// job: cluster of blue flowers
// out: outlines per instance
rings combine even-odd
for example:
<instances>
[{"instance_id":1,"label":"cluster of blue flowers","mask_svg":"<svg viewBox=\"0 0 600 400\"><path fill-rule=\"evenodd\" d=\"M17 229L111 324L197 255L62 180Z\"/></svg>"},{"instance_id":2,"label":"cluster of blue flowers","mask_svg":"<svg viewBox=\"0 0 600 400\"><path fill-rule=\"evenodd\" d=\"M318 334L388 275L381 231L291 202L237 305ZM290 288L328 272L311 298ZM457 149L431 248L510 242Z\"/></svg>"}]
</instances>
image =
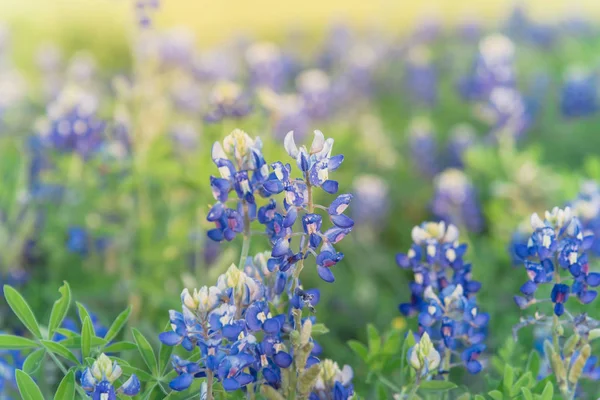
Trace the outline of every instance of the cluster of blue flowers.
<instances>
[{"instance_id":1,"label":"cluster of blue flowers","mask_svg":"<svg viewBox=\"0 0 600 400\"><path fill-rule=\"evenodd\" d=\"M322 349L310 336L305 327L311 327L315 321L314 314L301 319L301 311L305 308L312 310L318 304L320 295L318 290L303 290L298 287L290 297L289 308L280 314L277 310L283 306L281 293L278 288L281 284L281 275L267 268L266 254L260 254L247 263L243 271L232 265L227 272L219 277L216 286L202 288L191 293L186 289L182 292L182 312L170 311L172 330L161 334L159 338L164 344L172 346L179 345L190 352L197 347L200 351L200 361L192 361L173 356L173 366L179 375L170 383L171 389L179 391L187 389L195 378L211 376L220 381L226 391L234 391L254 384L253 390L259 390L261 385L267 385L277 390L282 389L284 374L301 374L321 361L317 358ZM325 399L348 399L353 392L351 382L347 381L331 382L331 391ZM299 340L305 340L304 346L298 347L290 333L303 331ZM333 392L346 394L342 397L333 397ZM292 371L292 363L295 363L296 369Z\"/></svg>"},{"instance_id":2,"label":"cluster of blue flowers","mask_svg":"<svg viewBox=\"0 0 600 400\"><path fill-rule=\"evenodd\" d=\"M414 271L414 281L410 284L411 302L400 304L399 308L402 314L409 316L418 315L419 335L428 334L438 352L443 355L439 373L447 373L455 357L459 357L468 371L474 374L480 372L483 366L479 359L480 354L484 351L489 315L480 311L475 296L482 285L471 278L471 265L465 262L463 258L468 246L458 242L458 229L453 225L447 225L443 222L427 222L414 228L412 232L413 244L407 254L398 254L397 262L400 267Z\"/></svg>"},{"instance_id":3,"label":"cluster of blue flowers","mask_svg":"<svg viewBox=\"0 0 600 400\"><path fill-rule=\"evenodd\" d=\"M170 311L171 330L160 335L161 343L172 346L181 345L187 352L199 348L201 360L193 361L175 356L172 363L178 375L170 384L171 389L179 391L187 389L195 378L206 377L208 381L218 380L226 391L245 390L261 390L262 385L278 391L288 391L287 385L305 382L296 389L313 399L346 399L354 394L347 369L344 374L334 363L325 362L322 367L318 358L321 348L312 336L312 327L317 322L313 313L320 297L319 290L303 290L299 276L306 258L311 254L315 256L319 276L327 282L334 282L331 268L344 257L332 247L351 231L354 223L344 212L353 197L348 194L338 196L328 208L313 203L313 190L319 187L329 193L337 193L338 183L329 179L329 171L337 170L344 156L331 156L332 139L325 139L320 130L316 132L310 149L296 146L291 131L283 142L289 155L293 157L302 173L302 178L293 178L291 165L278 162L267 165L262 155L260 139L252 139L244 132L236 129L221 142L213 146L212 157L222 177L211 177L210 182L216 201L206 218L217 226L208 232L208 237L216 241L231 241L240 233L244 233L244 247L250 242L250 223L255 220L264 225L272 250L252 258L243 253L239 270L234 264L218 278L216 286L202 288L191 292L186 289L181 294L182 311ZM285 194L281 210L274 199L257 209L257 196L270 197L281 193ZM322 217L314 208L325 211L334 225L322 233ZM292 251L292 238L299 238L299 252ZM302 232L293 232L293 226L299 221L302 226ZM229 208L227 202L233 202L236 206ZM305 308L311 312L303 317Z\"/></svg>"},{"instance_id":4,"label":"cluster of blue flowers","mask_svg":"<svg viewBox=\"0 0 600 400\"><path fill-rule=\"evenodd\" d=\"M580 220L573 215L570 208L560 209L556 207L550 212L546 212L544 221L536 213L531 216L531 225L534 230L527 244L518 245L515 249L517 254L523 261L529 279L521 287L522 296L515 296L515 302L522 309L547 300L535 297L539 285L552 285L550 299L554 306L554 314L560 317L565 313L565 304L570 297L574 297L584 304L591 303L597 296L597 291L589 289L600 285L600 273L590 272L586 251L593 245L594 237L592 233L583 230Z\"/></svg>"}]
</instances>

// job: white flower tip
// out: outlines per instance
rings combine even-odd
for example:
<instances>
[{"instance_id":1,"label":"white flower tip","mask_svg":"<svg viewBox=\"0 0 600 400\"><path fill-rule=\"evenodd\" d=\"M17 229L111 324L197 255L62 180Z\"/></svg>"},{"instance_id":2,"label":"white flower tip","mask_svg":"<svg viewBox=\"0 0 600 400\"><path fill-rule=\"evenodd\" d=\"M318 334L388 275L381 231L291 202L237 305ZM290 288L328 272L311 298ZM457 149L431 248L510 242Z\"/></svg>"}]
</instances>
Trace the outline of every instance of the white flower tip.
<instances>
[{"instance_id":1,"label":"white flower tip","mask_svg":"<svg viewBox=\"0 0 600 400\"><path fill-rule=\"evenodd\" d=\"M213 160L221 159L225 159L228 157L227 156L220 142L217 141L213 144L211 152L211 156Z\"/></svg>"},{"instance_id":2,"label":"white flower tip","mask_svg":"<svg viewBox=\"0 0 600 400\"><path fill-rule=\"evenodd\" d=\"M530 221L530 223L532 227L534 230L537 229L544 227L544 223L543 222L537 213L533 213L531 216Z\"/></svg>"},{"instance_id":3,"label":"white flower tip","mask_svg":"<svg viewBox=\"0 0 600 400\"><path fill-rule=\"evenodd\" d=\"M294 133L293 131L289 131L286 135L284 139L284 147L287 153L293 158L297 158L299 152L294 140Z\"/></svg>"},{"instance_id":4,"label":"white flower tip","mask_svg":"<svg viewBox=\"0 0 600 400\"><path fill-rule=\"evenodd\" d=\"M444 237L444 241L448 243L451 243L457 241L459 236L459 232L458 228L454 225L453 224L449 224L446 230L445 236Z\"/></svg>"},{"instance_id":5,"label":"white flower tip","mask_svg":"<svg viewBox=\"0 0 600 400\"><path fill-rule=\"evenodd\" d=\"M319 130L315 130L314 133L314 137L310 150L310 154L313 154L318 153L322 151L325 144L325 139L323 133Z\"/></svg>"}]
</instances>

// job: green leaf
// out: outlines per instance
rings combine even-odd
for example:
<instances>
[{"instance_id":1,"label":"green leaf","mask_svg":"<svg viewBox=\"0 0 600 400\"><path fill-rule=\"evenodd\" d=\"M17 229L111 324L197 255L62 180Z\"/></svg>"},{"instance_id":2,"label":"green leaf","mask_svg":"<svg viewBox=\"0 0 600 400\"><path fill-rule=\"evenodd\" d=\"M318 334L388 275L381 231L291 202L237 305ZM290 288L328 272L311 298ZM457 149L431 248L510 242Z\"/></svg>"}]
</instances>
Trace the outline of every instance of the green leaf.
<instances>
[{"instance_id":1,"label":"green leaf","mask_svg":"<svg viewBox=\"0 0 600 400\"><path fill-rule=\"evenodd\" d=\"M554 395L554 388L551 382L547 382L547 383L541 395L541 400L552 400L552 399Z\"/></svg>"},{"instance_id":2,"label":"green leaf","mask_svg":"<svg viewBox=\"0 0 600 400\"><path fill-rule=\"evenodd\" d=\"M533 350L530 354L528 360L526 370L530 372L533 377L537 377L538 376L541 364L540 356L538 352L539 351Z\"/></svg>"},{"instance_id":3,"label":"green leaf","mask_svg":"<svg viewBox=\"0 0 600 400\"><path fill-rule=\"evenodd\" d=\"M136 343L139 351L146 364L152 373L152 374L157 375L157 362L155 354L150 344L146 338L137 329L133 328L132 331L135 343Z\"/></svg>"},{"instance_id":4,"label":"green leaf","mask_svg":"<svg viewBox=\"0 0 600 400\"><path fill-rule=\"evenodd\" d=\"M39 388L31 377L26 373L21 370L16 370L16 379L19 391L23 400L44 400L43 396Z\"/></svg>"},{"instance_id":5,"label":"green leaf","mask_svg":"<svg viewBox=\"0 0 600 400\"><path fill-rule=\"evenodd\" d=\"M91 351L92 345L92 337L95 337L94 329L90 317L86 316L83 322L82 332L81 339L81 349L83 357L85 358L89 356Z\"/></svg>"},{"instance_id":6,"label":"green leaf","mask_svg":"<svg viewBox=\"0 0 600 400\"><path fill-rule=\"evenodd\" d=\"M471 399L471 395L469 393L465 393L461 395L456 398L456 400L469 400Z\"/></svg>"},{"instance_id":7,"label":"green leaf","mask_svg":"<svg viewBox=\"0 0 600 400\"><path fill-rule=\"evenodd\" d=\"M367 333L368 343L369 355L373 355L379 352L381 345L381 339L378 331L376 327L371 324L367 324Z\"/></svg>"},{"instance_id":8,"label":"green leaf","mask_svg":"<svg viewBox=\"0 0 600 400\"><path fill-rule=\"evenodd\" d=\"M136 350L138 346L134 343L126 341L121 341L123 342L116 342L109 345L104 349L104 352L109 353L119 353L117 352Z\"/></svg>"},{"instance_id":9,"label":"green leaf","mask_svg":"<svg viewBox=\"0 0 600 400\"><path fill-rule=\"evenodd\" d=\"M113 340L123 328L127 322L132 311L132 307L130 305L127 309L120 313L110 327L107 333L104 338L109 342Z\"/></svg>"},{"instance_id":10,"label":"green leaf","mask_svg":"<svg viewBox=\"0 0 600 400\"><path fill-rule=\"evenodd\" d=\"M388 335L384 342L382 350L386 354L398 354L400 350L401 342L401 332L396 330L391 330Z\"/></svg>"},{"instance_id":11,"label":"green leaf","mask_svg":"<svg viewBox=\"0 0 600 400\"><path fill-rule=\"evenodd\" d=\"M62 380L54 396L54 400L75 400L75 375L73 370L70 370L65 376Z\"/></svg>"},{"instance_id":12,"label":"green leaf","mask_svg":"<svg viewBox=\"0 0 600 400\"><path fill-rule=\"evenodd\" d=\"M330 331L329 330L323 323L317 323L313 325L312 328L311 332L312 336L317 336L321 335L326 334Z\"/></svg>"},{"instance_id":13,"label":"green leaf","mask_svg":"<svg viewBox=\"0 0 600 400\"><path fill-rule=\"evenodd\" d=\"M23 365L23 371L28 374L32 374L38 371L43 361L45 353L45 349L38 349L30 354L26 359Z\"/></svg>"},{"instance_id":14,"label":"green leaf","mask_svg":"<svg viewBox=\"0 0 600 400\"><path fill-rule=\"evenodd\" d=\"M426 381L421 383L419 387L420 390L433 391L445 391L453 389L457 387L457 385L453 383L448 381L438 380L432 380Z\"/></svg>"},{"instance_id":15,"label":"green leaf","mask_svg":"<svg viewBox=\"0 0 600 400\"><path fill-rule=\"evenodd\" d=\"M266 385L262 385L261 388L261 394L268 400L285 400L284 396L280 394L277 390L270 386Z\"/></svg>"},{"instance_id":16,"label":"green leaf","mask_svg":"<svg viewBox=\"0 0 600 400\"><path fill-rule=\"evenodd\" d=\"M90 319L91 322L92 320L92 319L89 313L83 304L76 302L76 303L78 314L83 327L83 325L86 317Z\"/></svg>"},{"instance_id":17,"label":"green leaf","mask_svg":"<svg viewBox=\"0 0 600 400\"><path fill-rule=\"evenodd\" d=\"M71 292L69 284L65 281L63 285L59 289L61 296L58 300L55 301L52 309L49 321L48 328L48 337L51 338L56 329L60 327L62 323L68 312L70 306L71 300Z\"/></svg>"},{"instance_id":18,"label":"green leaf","mask_svg":"<svg viewBox=\"0 0 600 400\"><path fill-rule=\"evenodd\" d=\"M480 395L475 395L474 398L474 400L486 400L484 396Z\"/></svg>"},{"instance_id":19,"label":"green leaf","mask_svg":"<svg viewBox=\"0 0 600 400\"><path fill-rule=\"evenodd\" d=\"M64 340L60 342L66 347L70 349L79 349L82 344L82 336L75 336ZM92 337L91 344L92 347L103 347L107 345L106 339L96 337Z\"/></svg>"},{"instance_id":20,"label":"green leaf","mask_svg":"<svg viewBox=\"0 0 600 400\"><path fill-rule=\"evenodd\" d=\"M368 350L366 346L362 343L356 340L349 340L347 343L349 347L353 350L355 354L357 354L365 363L368 357Z\"/></svg>"},{"instance_id":21,"label":"green leaf","mask_svg":"<svg viewBox=\"0 0 600 400\"><path fill-rule=\"evenodd\" d=\"M377 387L377 399L380 400L387 400L389 397L387 391L387 390L384 384L380 382L378 382Z\"/></svg>"},{"instance_id":22,"label":"green leaf","mask_svg":"<svg viewBox=\"0 0 600 400\"><path fill-rule=\"evenodd\" d=\"M521 390L521 392L523 396L524 400L533 400L533 396L531 392L528 388L524 387L522 387Z\"/></svg>"},{"instance_id":23,"label":"green leaf","mask_svg":"<svg viewBox=\"0 0 600 400\"><path fill-rule=\"evenodd\" d=\"M174 346L168 346L161 343L160 345L159 352L158 369L161 376L165 374L167 370L171 356L174 350ZM167 331L171 329L171 325L169 321L163 331Z\"/></svg>"},{"instance_id":24,"label":"green leaf","mask_svg":"<svg viewBox=\"0 0 600 400\"><path fill-rule=\"evenodd\" d=\"M41 342L44 347L49 351L62 357L72 362L77 365L79 365L79 361L75 355L60 342L55 342L47 340L42 340Z\"/></svg>"},{"instance_id":25,"label":"green leaf","mask_svg":"<svg viewBox=\"0 0 600 400\"><path fill-rule=\"evenodd\" d=\"M66 337L67 338L79 337L80 336L79 333L63 328L57 328L56 330L55 328L55 333Z\"/></svg>"},{"instance_id":26,"label":"green leaf","mask_svg":"<svg viewBox=\"0 0 600 400\"><path fill-rule=\"evenodd\" d=\"M488 394L492 399L497 400L503 400L503 393L498 390L495 390L488 392Z\"/></svg>"},{"instance_id":27,"label":"green leaf","mask_svg":"<svg viewBox=\"0 0 600 400\"><path fill-rule=\"evenodd\" d=\"M20 336L0 334L0 349L6 349L15 350L35 348L40 346L34 341Z\"/></svg>"},{"instance_id":28,"label":"green leaf","mask_svg":"<svg viewBox=\"0 0 600 400\"><path fill-rule=\"evenodd\" d=\"M120 361L113 357L111 357L111 359L116 360L124 373L128 375L134 374L138 377L140 381L145 382L151 382L157 380L152 375L145 371L135 367L133 367L127 364L121 363Z\"/></svg>"},{"instance_id":29,"label":"green leaf","mask_svg":"<svg viewBox=\"0 0 600 400\"><path fill-rule=\"evenodd\" d=\"M503 384L504 392L508 393L512 387L514 382L514 372L513 368L509 365L505 365L504 372L503 380Z\"/></svg>"},{"instance_id":30,"label":"green leaf","mask_svg":"<svg viewBox=\"0 0 600 400\"><path fill-rule=\"evenodd\" d=\"M511 390L510 391L511 396L515 396L519 393L521 388L525 387L527 388L533 385L533 380L531 372L528 371L520 377L514 384Z\"/></svg>"},{"instance_id":31,"label":"green leaf","mask_svg":"<svg viewBox=\"0 0 600 400\"><path fill-rule=\"evenodd\" d=\"M36 338L41 339L42 335L34 314L29 305L17 290L8 285L4 285L4 297L12 310L25 326Z\"/></svg>"}]
</instances>

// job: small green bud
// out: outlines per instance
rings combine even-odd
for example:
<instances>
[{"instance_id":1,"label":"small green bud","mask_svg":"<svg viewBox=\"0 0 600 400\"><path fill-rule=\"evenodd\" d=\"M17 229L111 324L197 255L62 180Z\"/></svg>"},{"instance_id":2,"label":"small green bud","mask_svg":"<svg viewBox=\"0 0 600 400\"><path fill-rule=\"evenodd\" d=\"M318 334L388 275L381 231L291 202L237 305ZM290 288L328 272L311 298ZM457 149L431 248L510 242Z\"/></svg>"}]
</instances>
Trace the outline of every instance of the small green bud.
<instances>
[{"instance_id":1,"label":"small green bud","mask_svg":"<svg viewBox=\"0 0 600 400\"><path fill-rule=\"evenodd\" d=\"M564 345L563 352L565 356L566 357L570 357L573 353L577 344L578 344L580 338L578 334L574 333L573 335L568 338Z\"/></svg>"},{"instance_id":2,"label":"small green bud","mask_svg":"<svg viewBox=\"0 0 600 400\"><path fill-rule=\"evenodd\" d=\"M301 345L305 345L309 342L311 338L312 328L312 323L310 319L306 319L302 327L302 329L300 335L300 343Z\"/></svg>"},{"instance_id":3,"label":"small green bud","mask_svg":"<svg viewBox=\"0 0 600 400\"><path fill-rule=\"evenodd\" d=\"M274 388L270 386L266 385L261 385L261 394L268 400L285 400L285 398Z\"/></svg>"},{"instance_id":4,"label":"small green bud","mask_svg":"<svg viewBox=\"0 0 600 400\"><path fill-rule=\"evenodd\" d=\"M298 380L298 384L297 388L299 393L303 394L307 394L311 392L321 371L321 367L320 364L313 364L310 368L306 370L301 373Z\"/></svg>"},{"instance_id":5,"label":"small green bud","mask_svg":"<svg viewBox=\"0 0 600 400\"><path fill-rule=\"evenodd\" d=\"M600 328L596 328L589 331L588 340L591 341L592 341L600 337Z\"/></svg>"},{"instance_id":6,"label":"small green bud","mask_svg":"<svg viewBox=\"0 0 600 400\"><path fill-rule=\"evenodd\" d=\"M300 344L300 334L299 332L294 330L290 332L290 339L293 346L295 347Z\"/></svg>"},{"instance_id":7,"label":"small green bud","mask_svg":"<svg viewBox=\"0 0 600 400\"><path fill-rule=\"evenodd\" d=\"M427 332L425 332L418 343L409 350L408 356L408 360L411 366L417 371L422 371L423 375L427 373L438 368L441 360L440 354L434 347Z\"/></svg>"},{"instance_id":8,"label":"small green bud","mask_svg":"<svg viewBox=\"0 0 600 400\"><path fill-rule=\"evenodd\" d=\"M583 369L589 358L591 354L591 348L589 344L585 344L582 348L578 356L570 369L568 378L570 383L576 384L581 376Z\"/></svg>"}]
</instances>

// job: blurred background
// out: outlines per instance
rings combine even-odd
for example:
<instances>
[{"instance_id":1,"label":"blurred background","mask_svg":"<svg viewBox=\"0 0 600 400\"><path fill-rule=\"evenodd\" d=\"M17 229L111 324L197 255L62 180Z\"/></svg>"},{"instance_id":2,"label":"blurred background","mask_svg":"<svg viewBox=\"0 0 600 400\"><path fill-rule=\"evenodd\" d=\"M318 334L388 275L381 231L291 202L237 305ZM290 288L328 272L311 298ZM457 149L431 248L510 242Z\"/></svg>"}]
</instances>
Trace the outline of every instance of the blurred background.
<instances>
[{"instance_id":1,"label":"blurred background","mask_svg":"<svg viewBox=\"0 0 600 400\"><path fill-rule=\"evenodd\" d=\"M348 350L347 340L364 339L367 322L382 330L406 330L417 323L400 315L397 304L409 301L411 275L395 266L395 254L411 247L411 227L429 219L456 223L469 247L466 259L472 261L474 277L482 282L481 307L492 314L489 344L492 352L501 347L521 315L512 298L526 278L511 247L527 239L529 214L568 204L577 210L587 229L600 231L600 141L597 85L600 65L600 4L596 1L457 1L399 2L305 1L297 5L269 0L208 2L137 0L36 1L0 2L0 262L3 282L18 286L39 313L44 313L62 281L69 280L77 298L97 315L99 325L107 325L128 303L135 307L131 323L149 334L163 328L169 308L179 308L181 288L209 285L239 256L241 242L213 243L206 236L208 206L214 202L208 178L217 172L210 158L210 146L237 127L263 140L267 162L286 159L281 140L287 131L294 130L298 142L310 142L314 128L335 139L334 153L345 154L345 163L335 174L341 191L355 194L350 210L358 225L341 246L346 258L336 267L336 283L327 285L312 271L306 271L305 285L323 289L318 318L332 331L320 341L326 356L355 366L357 388L368 393L367 370ZM2 303L2 330L11 331L17 326ZM251 253L268 250L268 242L254 239ZM591 265L598 268L599 240Z\"/></svg>"}]
</instances>

